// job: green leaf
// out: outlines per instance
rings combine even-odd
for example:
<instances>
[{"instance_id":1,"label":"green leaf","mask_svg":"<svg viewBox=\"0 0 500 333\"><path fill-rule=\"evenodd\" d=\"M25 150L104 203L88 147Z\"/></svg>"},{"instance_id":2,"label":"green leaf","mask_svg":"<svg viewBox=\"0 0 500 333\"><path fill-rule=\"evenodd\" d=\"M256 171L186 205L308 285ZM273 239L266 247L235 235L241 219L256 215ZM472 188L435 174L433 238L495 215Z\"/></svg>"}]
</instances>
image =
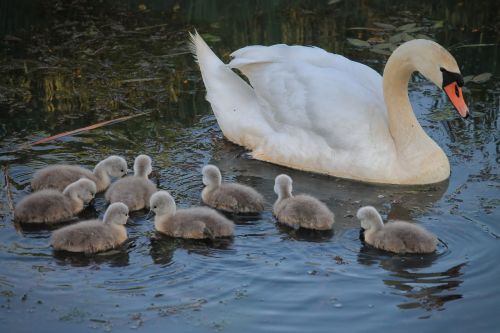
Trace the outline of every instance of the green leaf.
<instances>
[{"instance_id":1,"label":"green leaf","mask_svg":"<svg viewBox=\"0 0 500 333\"><path fill-rule=\"evenodd\" d=\"M484 73L483 73L473 77L471 81L475 83L482 83L486 82L492 77L492 73L486 72Z\"/></svg>"},{"instance_id":2,"label":"green leaf","mask_svg":"<svg viewBox=\"0 0 500 333\"><path fill-rule=\"evenodd\" d=\"M474 76L475 75L469 75L464 77L463 76L464 83L466 83L472 80Z\"/></svg>"},{"instance_id":3,"label":"green leaf","mask_svg":"<svg viewBox=\"0 0 500 333\"><path fill-rule=\"evenodd\" d=\"M390 49L391 45L394 45L390 43L380 43L382 44L377 44L372 47L375 49Z\"/></svg>"},{"instance_id":4,"label":"green leaf","mask_svg":"<svg viewBox=\"0 0 500 333\"><path fill-rule=\"evenodd\" d=\"M377 26L377 27L389 30L394 30L396 27L394 25L385 23L375 22L374 21L373 25Z\"/></svg>"},{"instance_id":5,"label":"green leaf","mask_svg":"<svg viewBox=\"0 0 500 333\"><path fill-rule=\"evenodd\" d=\"M371 45L371 44L365 41L357 39L349 38L347 38L347 41L352 45L358 47L370 47Z\"/></svg>"},{"instance_id":6,"label":"green leaf","mask_svg":"<svg viewBox=\"0 0 500 333\"><path fill-rule=\"evenodd\" d=\"M391 52L387 50L381 49L373 48L369 50L371 51L371 52L384 55L389 56L391 55Z\"/></svg>"},{"instance_id":7,"label":"green leaf","mask_svg":"<svg viewBox=\"0 0 500 333\"><path fill-rule=\"evenodd\" d=\"M442 21L436 21L432 28L443 28L444 26L444 21L440 20Z\"/></svg>"},{"instance_id":8,"label":"green leaf","mask_svg":"<svg viewBox=\"0 0 500 333\"><path fill-rule=\"evenodd\" d=\"M397 33L399 34L396 34L390 37L389 40L392 43L397 43L403 40L402 38L402 34L401 33Z\"/></svg>"},{"instance_id":9,"label":"green leaf","mask_svg":"<svg viewBox=\"0 0 500 333\"><path fill-rule=\"evenodd\" d=\"M408 23L410 24L406 24L398 27L397 30L399 31L403 31L414 28L416 25L416 23Z\"/></svg>"},{"instance_id":10,"label":"green leaf","mask_svg":"<svg viewBox=\"0 0 500 333\"><path fill-rule=\"evenodd\" d=\"M208 42L220 42L221 40L222 39L218 36L207 33L206 34L202 34L203 39Z\"/></svg>"}]
</instances>

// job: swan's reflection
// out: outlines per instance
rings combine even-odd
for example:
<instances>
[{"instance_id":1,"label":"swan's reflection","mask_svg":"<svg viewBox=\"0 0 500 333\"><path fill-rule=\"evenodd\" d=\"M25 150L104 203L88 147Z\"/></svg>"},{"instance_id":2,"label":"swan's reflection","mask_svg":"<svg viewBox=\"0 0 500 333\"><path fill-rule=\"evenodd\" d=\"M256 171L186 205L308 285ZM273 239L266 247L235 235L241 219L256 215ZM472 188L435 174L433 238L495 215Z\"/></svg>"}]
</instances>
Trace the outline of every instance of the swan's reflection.
<instances>
[{"instance_id":1,"label":"swan's reflection","mask_svg":"<svg viewBox=\"0 0 500 333\"><path fill-rule=\"evenodd\" d=\"M394 290L393 294L406 297L405 301L397 305L402 309L410 309L421 308L428 311L444 309L444 304L450 301L462 298L462 294L456 292L456 290L464 280L460 278L463 274L461 270L465 263L459 264L439 272L418 272L422 269L433 266L434 262L439 258L440 254L420 255L391 255L384 251L378 250L363 244L358 255L358 263L370 266L377 265L390 273L388 278L383 279L384 284Z\"/></svg>"},{"instance_id":2,"label":"swan's reflection","mask_svg":"<svg viewBox=\"0 0 500 333\"><path fill-rule=\"evenodd\" d=\"M157 233L151 238L151 243L150 254L154 263L159 264L166 265L172 262L174 254L177 249L181 249L185 250L189 253L193 253L204 256L212 256L217 250L228 250L232 248L233 238L223 238L199 240L195 240L176 238L171 237Z\"/></svg>"}]
</instances>

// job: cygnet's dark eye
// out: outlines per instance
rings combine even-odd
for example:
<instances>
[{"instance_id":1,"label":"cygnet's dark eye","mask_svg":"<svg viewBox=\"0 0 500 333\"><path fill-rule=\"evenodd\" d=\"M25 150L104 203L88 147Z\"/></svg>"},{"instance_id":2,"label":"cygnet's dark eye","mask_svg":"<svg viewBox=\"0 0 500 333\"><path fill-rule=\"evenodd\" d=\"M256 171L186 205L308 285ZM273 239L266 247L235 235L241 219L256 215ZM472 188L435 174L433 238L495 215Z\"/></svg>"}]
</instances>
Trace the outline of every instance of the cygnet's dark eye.
<instances>
[{"instance_id":1,"label":"cygnet's dark eye","mask_svg":"<svg viewBox=\"0 0 500 333\"><path fill-rule=\"evenodd\" d=\"M126 217L130 217L129 216L128 212L127 214L125 214Z\"/></svg>"},{"instance_id":2,"label":"cygnet's dark eye","mask_svg":"<svg viewBox=\"0 0 500 333\"><path fill-rule=\"evenodd\" d=\"M153 209L156 209L157 207L158 206L154 206Z\"/></svg>"},{"instance_id":3,"label":"cygnet's dark eye","mask_svg":"<svg viewBox=\"0 0 500 333\"><path fill-rule=\"evenodd\" d=\"M124 169L121 169L121 172L124 172Z\"/></svg>"}]
</instances>

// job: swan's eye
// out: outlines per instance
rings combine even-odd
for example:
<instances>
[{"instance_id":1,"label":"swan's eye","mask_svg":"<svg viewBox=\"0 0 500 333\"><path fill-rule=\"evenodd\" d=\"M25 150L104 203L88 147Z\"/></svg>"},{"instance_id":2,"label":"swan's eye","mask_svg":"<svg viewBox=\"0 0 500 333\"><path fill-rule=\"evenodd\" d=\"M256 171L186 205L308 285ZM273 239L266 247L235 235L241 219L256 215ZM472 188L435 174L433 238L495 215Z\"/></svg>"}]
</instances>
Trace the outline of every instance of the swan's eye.
<instances>
[{"instance_id":1,"label":"swan's eye","mask_svg":"<svg viewBox=\"0 0 500 333\"><path fill-rule=\"evenodd\" d=\"M154 206L153 209L156 209L157 207L158 206Z\"/></svg>"}]
</instances>

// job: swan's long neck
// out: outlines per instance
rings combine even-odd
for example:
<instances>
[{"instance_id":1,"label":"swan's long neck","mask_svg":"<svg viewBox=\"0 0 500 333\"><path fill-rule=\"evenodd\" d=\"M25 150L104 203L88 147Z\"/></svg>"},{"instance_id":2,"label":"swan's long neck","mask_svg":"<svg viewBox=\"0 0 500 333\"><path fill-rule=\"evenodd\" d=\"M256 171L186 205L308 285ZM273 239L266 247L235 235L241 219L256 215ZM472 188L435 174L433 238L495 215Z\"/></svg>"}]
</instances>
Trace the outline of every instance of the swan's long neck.
<instances>
[{"instance_id":1,"label":"swan's long neck","mask_svg":"<svg viewBox=\"0 0 500 333\"><path fill-rule=\"evenodd\" d=\"M424 131L414 114L408 95L408 83L413 72L429 68L421 64L425 62L421 54L426 52L424 45L413 43L407 43L395 50L389 59L384 70L383 81L384 98L388 113L389 129L394 141L397 152L398 160L401 173L402 183L432 183L448 178L449 174L449 163L447 157L441 149ZM421 73L425 75L429 73Z\"/></svg>"}]
</instances>

